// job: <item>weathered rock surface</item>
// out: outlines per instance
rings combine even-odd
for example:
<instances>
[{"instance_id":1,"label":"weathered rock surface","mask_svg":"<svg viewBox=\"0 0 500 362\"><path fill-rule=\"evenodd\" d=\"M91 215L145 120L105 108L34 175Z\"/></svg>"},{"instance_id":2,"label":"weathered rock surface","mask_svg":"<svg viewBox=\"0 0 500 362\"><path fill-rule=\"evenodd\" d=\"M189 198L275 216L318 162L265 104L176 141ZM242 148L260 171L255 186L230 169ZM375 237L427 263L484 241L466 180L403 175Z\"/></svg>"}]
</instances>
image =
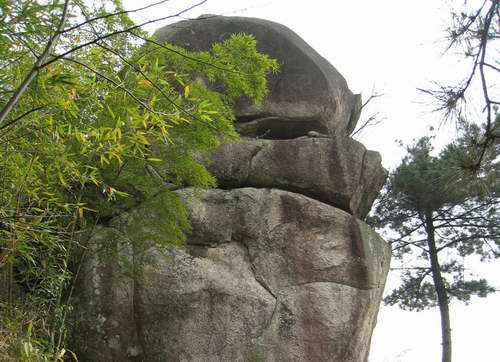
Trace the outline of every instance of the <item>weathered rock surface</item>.
<instances>
[{"instance_id":1,"label":"weathered rock surface","mask_svg":"<svg viewBox=\"0 0 500 362\"><path fill-rule=\"evenodd\" d=\"M240 121L268 122L260 119L275 116L288 122L287 127L308 131L313 130L321 133L338 134L350 134L354 128L359 117L361 98L351 93L344 78L333 66L290 29L280 24L265 20L253 18L214 16L210 15L165 26L154 33L159 41L172 43L193 50L208 50L214 42L222 41L233 33L243 33L255 35L258 50L278 60L281 66L281 73L269 76L269 95L260 107L256 107L243 98L236 106L236 113Z\"/></svg>"},{"instance_id":2,"label":"weathered rock surface","mask_svg":"<svg viewBox=\"0 0 500 362\"><path fill-rule=\"evenodd\" d=\"M212 156L213 162L208 168L217 178L221 188L248 187L273 187L303 194L334 206L361 218L366 216L386 178L386 172L381 166L380 154L373 151L367 151L363 145L347 137L338 139L323 137L319 138L302 137L288 140L270 140L243 138L238 142L221 146Z\"/></svg>"},{"instance_id":3,"label":"weathered rock surface","mask_svg":"<svg viewBox=\"0 0 500 362\"><path fill-rule=\"evenodd\" d=\"M247 33L256 36L258 49L279 60L282 72L269 77L269 94L259 109L242 100L236 105L236 112L238 117L237 130L246 138L236 144L224 145L214 154L213 163L210 168L223 188L242 187L274 187L304 194L342 209L361 218L365 217L384 182L386 175L377 152L368 151L359 143L346 136L354 129L359 115L360 98L352 95L348 88L345 80L331 64L323 58L291 30L282 25L261 19L210 15L169 25L155 32L158 39L194 50L208 50L213 42L222 41L233 33ZM314 133L317 137L306 137Z\"/></svg>"},{"instance_id":4,"label":"weathered rock surface","mask_svg":"<svg viewBox=\"0 0 500 362\"><path fill-rule=\"evenodd\" d=\"M152 249L131 252L136 241L130 235L154 235L154 230L148 230L143 220L157 217L155 211L146 204L119 217L93 234L92 243L94 249L104 245L111 246L130 262L138 277L128 277L126 263L110 263L103 252L90 257L82 270L81 289L87 292L80 297L79 328L84 331L77 339L81 360L104 361L365 361L389 264L390 253L386 243L357 218L331 206L298 194L274 189L243 188L228 191L211 190L198 197L190 189L181 192L189 207L193 228L185 248L172 250L167 257Z\"/></svg>"},{"instance_id":5,"label":"weathered rock surface","mask_svg":"<svg viewBox=\"0 0 500 362\"><path fill-rule=\"evenodd\" d=\"M188 207L192 229L185 246L161 252L156 245L166 238L171 220L163 217L160 207L168 207L168 191L120 215L90 233L88 252L79 274L74 315L74 347L81 361L312 361L366 362L391 255L388 245L361 220L367 214L385 179L379 156L348 137L359 116L359 98L352 94L340 74L291 30L279 24L257 19L214 16L170 25L157 31L158 39L197 50L207 50L213 42L223 40L232 33L243 32L255 35L260 50L279 60L282 66L279 74L270 77L270 95L258 109L242 99L237 106L238 122L236 126L243 138L238 142L223 145L212 154L210 168L222 188L202 192L186 189L177 191Z\"/></svg>"}]
</instances>

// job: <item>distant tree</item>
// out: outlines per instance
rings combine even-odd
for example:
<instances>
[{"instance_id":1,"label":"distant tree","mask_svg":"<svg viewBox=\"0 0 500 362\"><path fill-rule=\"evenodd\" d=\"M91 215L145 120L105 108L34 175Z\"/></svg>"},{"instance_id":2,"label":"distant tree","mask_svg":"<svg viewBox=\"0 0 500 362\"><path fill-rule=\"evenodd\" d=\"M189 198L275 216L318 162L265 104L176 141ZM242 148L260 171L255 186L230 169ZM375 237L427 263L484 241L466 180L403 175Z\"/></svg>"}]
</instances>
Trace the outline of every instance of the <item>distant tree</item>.
<instances>
[{"instance_id":1,"label":"distant tree","mask_svg":"<svg viewBox=\"0 0 500 362\"><path fill-rule=\"evenodd\" d=\"M461 122L465 121L483 125L476 144L469 146L469 150L467 169L471 174L477 174L489 148L500 140L500 115L499 111L500 102L497 78L500 74L499 51L498 44L500 36L500 4L498 0L483 0L479 2L475 2L464 0L459 7L451 10L450 25L447 29L447 51L456 50L470 65L469 69L466 74L459 74L456 83L435 81L432 87L420 90L434 99L436 106L435 110L444 113L444 119ZM482 114L480 119L466 108L472 104L476 105ZM476 99L479 94L481 100Z\"/></svg>"},{"instance_id":2,"label":"distant tree","mask_svg":"<svg viewBox=\"0 0 500 362\"><path fill-rule=\"evenodd\" d=\"M114 214L162 191L165 196L165 215L170 225L158 247L182 242L188 226L186 209L172 190L185 186L210 187L216 182L199 160L223 141L238 138L233 123L232 103L243 94L258 103L266 94L266 74L277 69L277 63L266 55L257 52L255 38L242 34L229 36L206 52L190 52L173 45L159 43L140 29L141 25L178 16L189 9L136 24L128 18L130 13L144 10L168 1L156 1L128 11L123 9L119 0L85 1L76 0L26 1L0 0L0 360L63 360L66 303L63 297L72 277L68 264L81 246L77 241L78 232L91 223L101 222ZM15 298L20 286L25 291L23 298ZM207 87L216 82L219 92Z\"/></svg>"},{"instance_id":3,"label":"distant tree","mask_svg":"<svg viewBox=\"0 0 500 362\"><path fill-rule=\"evenodd\" d=\"M432 155L431 138L423 137L407 149L407 155L397 169L391 173L383 195L370 221L380 228L385 227L396 260L401 260L401 267L394 268L401 272L401 285L390 293L385 299L385 303L391 305L398 304L402 309L417 310L438 306L440 311L442 338L442 362L451 362L452 348L449 305L451 299L455 299L468 303L472 296L485 297L496 290L483 279L473 280L465 275L464 258L477 254L482 260L500 257L500 222L497 176L498 168L493 159L495 152L492 146L485 151L478 177L470 176L462 171L463 163L468 161L467 148L473 140L482 137L480 127L468 125L460 139L449 145L437 156Z\"/></svg>"}]
</instances>

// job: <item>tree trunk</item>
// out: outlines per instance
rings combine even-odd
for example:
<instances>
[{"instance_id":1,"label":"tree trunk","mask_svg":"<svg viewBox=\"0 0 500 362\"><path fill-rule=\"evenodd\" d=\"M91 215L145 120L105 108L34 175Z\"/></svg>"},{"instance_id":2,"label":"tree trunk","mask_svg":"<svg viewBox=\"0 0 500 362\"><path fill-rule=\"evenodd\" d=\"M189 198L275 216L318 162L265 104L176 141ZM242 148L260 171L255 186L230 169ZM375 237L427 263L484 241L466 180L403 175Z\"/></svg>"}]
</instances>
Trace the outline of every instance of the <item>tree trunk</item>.
<instances>
[{"instance_id":1,"label":"tree trunk","mask_svg":"<svg viewBox=\"0 0 500 362\"><path fill-rule=\"evenodd\" d=\"M432 215L427 215L426 220L427 242L429 250L432 274L434 285L436 292L440 311L442 340L442 362L452 362L452 352L451 329L450 325L449 302L448 296L442 276L438 258L438 254L435 242L435 232L432 217Z\"/></svg>"}]
</instances>

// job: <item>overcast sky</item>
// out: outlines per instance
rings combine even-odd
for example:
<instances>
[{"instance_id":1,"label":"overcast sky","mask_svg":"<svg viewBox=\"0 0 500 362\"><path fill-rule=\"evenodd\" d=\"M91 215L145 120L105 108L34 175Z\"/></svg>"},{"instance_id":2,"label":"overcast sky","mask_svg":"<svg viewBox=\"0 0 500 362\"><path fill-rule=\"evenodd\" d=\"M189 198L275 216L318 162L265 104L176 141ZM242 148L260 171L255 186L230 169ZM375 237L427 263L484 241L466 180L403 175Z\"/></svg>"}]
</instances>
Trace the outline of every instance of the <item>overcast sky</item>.
<instances>
[{"instance_id":1,"label":"overcast sky","mask_svg":"<svg viewBox=\"0 0 500 362\"><path fill-rule=\"evenodd\" d=\"M431 134L429 127L439 128L437 143L441 145L447 143L453 130L451 125L439 127L439 116L430 112L431 104L415 88L428 86L430 81L453 79L466 71L466 64L451 54L444 56L444 30L448 24L450 0L381 0L377 1L361 0L328 1L324 0L210 0L184 16L196 17L202 14L212 14L259 17L281 23L292 29L329 61L346 79L353 93L362 93L366 99L373 91L384 94L365 113L379 112L379 117L384 119L383 123L366 131L360 139L368 148L379 151L382 155L384 167L395 168L404 153L394 141L399 139L408 142L417 137ZM438 309L422 312L404 312L395 307L382 307L373 338L370 362L416 362L440 360L440 323ZM495 295L484 299L475 299L469 307L459 303L452 305L453 352L455 362L468 362L472 361L491 362L498 360L498 336L500 296ZM197 2L172 0L168 3L134 18L140 20L164 16ZM494 286L500 287L499 264L482 265L479 269L476 262L471 262L465 266L485 273ZM125 8L135 8L145 4L145 0L123 0ZM398 278L389 277L388 286L394 286ZM161 25L156 25L147 29L152 31Z\"/></svg>"}]
</instances>

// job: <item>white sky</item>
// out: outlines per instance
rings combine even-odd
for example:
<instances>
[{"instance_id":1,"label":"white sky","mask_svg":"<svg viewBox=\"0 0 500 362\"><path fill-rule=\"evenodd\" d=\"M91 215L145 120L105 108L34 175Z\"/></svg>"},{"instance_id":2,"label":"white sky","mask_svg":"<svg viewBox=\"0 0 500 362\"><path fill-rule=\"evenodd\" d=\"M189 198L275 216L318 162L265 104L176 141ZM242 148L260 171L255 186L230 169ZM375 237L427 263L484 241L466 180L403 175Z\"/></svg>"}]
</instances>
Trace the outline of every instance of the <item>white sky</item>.
<instances>
[{"instance_id":1,"label":"white sky","mask_svg":"<svg viewBox=\"0 0 500 362\"><path fill-rule=\"evenodd\" d=\"M367 130L360 139L368 148L379 151L382 155L384 167L391 169L398 164L404 152L394 142L398 138L406 142L429 133L429 126L439 127L439 117L429 112L430 106L425 104L428 100L416 91L417 87L425 88L433 80L457 79L457 75L464 74L465 64L452 56L443 57L444 43L444 28L448 25L450 0L364 0L325 1L315 0L209 0L206 4L188 13L184 17L196 17L202 14L217 14L231 16L247 16L263 18L284 24L293 30L335 66L346 79L352 91L368 97L374 89L385 96L378 98L364 115L377 111L384 120L382 124ZM394 307L382 307L373 337L370 362L419 362L440 360L440 322L438 309L421 312L406 312ZM491 362L499 360L497 352L500 296L496 294L485 299L475 299L469 307L459 303L452 304L453 353L455 362L468 362L472 361ZM159 17L187 7L197 1L173 1L133 18L137 20ZM499 264L488 264L480 268L495 286L500 287ZM453 126L444 126L439 130L437 142L441 145L446 143L453 130ZM139 7L152 1L136 0L123 0L126 9ZM390 276L388 284L393 286L397 279ZM151 31L161 26L158 24L147 29ZM477 268L478 262L467 266Z\"/></svg>"}]
</instances>

